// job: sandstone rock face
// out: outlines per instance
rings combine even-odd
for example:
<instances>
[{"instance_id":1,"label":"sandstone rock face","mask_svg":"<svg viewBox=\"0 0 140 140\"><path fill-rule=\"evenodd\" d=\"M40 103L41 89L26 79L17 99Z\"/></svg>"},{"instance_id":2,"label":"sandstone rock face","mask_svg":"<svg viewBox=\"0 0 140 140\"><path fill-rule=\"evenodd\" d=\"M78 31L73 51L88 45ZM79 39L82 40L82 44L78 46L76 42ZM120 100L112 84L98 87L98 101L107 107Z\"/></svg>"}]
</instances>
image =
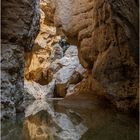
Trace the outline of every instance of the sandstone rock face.
<instances>
[{"instance_id":1,"label":"sandstone rock face","mask_svg":"<svg viewBox=\"0 0 140 140\"><path fill-rule=\"evenodd\" d=\"M44 86L37 83L33 81L26 81L25 79L24 83L24 87L25 93L30 95L30 96L35 98L37 100L44 99L45 101L45 99L54 97L53 93L54 93L55 84L55 80L52 80L48 85L44 85Z\"/></svg>"},{"instance_id":2,"label":"sandstone rock face","mask_svg":"<svg viewBox=\"0 0 140 140\"><path fill-rule=\"evenodd\" d=\"M54 77L53 75L53 79L57 80L56 81L56 87L55 91L56 96L63 97L67 94L67 90L70 84L75 84L79 83L82 79L82 75L84 72L84 68L80 65L78 55L78 51L76 46L72 46L72 44L66 51L64 57L53 62L53 66L51 66L50 64L50 69L52 70ZM56 66L54 67L54 64ZM53 69L55 68L56 68L57 69Z\"/></svg>"},{"instance_id":3,"label":"sandstone rock face","mask_svg":"<svg viewBox=\"0 0 140 140\"><path fill-rule=\"evenodd\" d=\"M81 64L89 71L89 78L86 79L90 85L84 88L89 88L89 92L93 93L94 89L101 89L103 90L99 92L103 92L118 108L127 110L139 108L138 107L138 45L138 1L122 0L118 1L108 0L102 0L98 1L90 0L75 0L77 1L69 0L70 1L62 0L56 0L55 24L59 27L61 26L69 38L75 37L80 46L78 48L79 52L79 56ZM94 82L99 88L92 86ZM98 95L98 90L96 92Z\"/></svg>"},{"instance_id":4,"label":"sandstone rock face","mask_svg":"<svg viewBox=\"0 0 140 140\"><path fill-rule=\"evenodd\" d=\"M37 99L41 98L41 100L44 96L44 95L48 95L48 91L50 94L50 90L43 90L45 88L47 89L48 85L53 81L52 87L55 87L54 92L53 89L51 95L53 95L55 91L55 96L59 97L63 97L66 95L69 84L76 84L82 80L82 77L83 67L79 64L78 51L76 46L70 46L67 50L68 44L62 47L60 43L61 33L58 33L57 28L55 27L53 18L54 18L55 1L47 0L42 0L40 3L40 11L41 15L40 24L40 31L35 41L34 48L33 46L32 52L26 52L25 55L25 68L24 75L26 80L30 81L31 82L26 82L25 89L26 92L32 95ZM36 90L35 86L39 87L37 88ZM34 93L38 94L34 96ZM41 93L37 90L38 88ZM42 86L42 90L41 89Z\"/></svg>"},{"instance_id":5,"label":"sandstone rock face","mask_svg":"<svg viewBox=\"0 0 140 140\"><path fill-rule=\"evenodd\" d=\"M39 5L37 0L25 0L17 1L19 0L14 0L12 1L2 1L2 28L1 35L2 39L1 44L2 42L1 49L1 80L1 98L2 110L1 117L12 117L14 114L15 116L16 108L23 97L23 84L24 80L23 76L24 70L24 50L27 51L31 50L36 35L39 28L39 16L38 7Z\"/></svg>"},{"instance_id":6,"label":"sandstone rock face","mask_svg":"<svg viewBox=\"0 0 140 140\"><path fill-rule=\"evenodd\" d=\"M59 38L56 33L56 28L54 25L53 20L54 12L53 3L49 0L41 0L40 3L40 11L39 11L41 16L40 21L40 30L34 44L33 48L31 52L26 52L25 55L25 66L24 75L27 80L32 80L42 85L44 85L48 83L48 82L45 78L44 80L43 71L49 66L50 62L50 57L52 50L52 46L58 42Z\"/></svg>"}]
</instances>

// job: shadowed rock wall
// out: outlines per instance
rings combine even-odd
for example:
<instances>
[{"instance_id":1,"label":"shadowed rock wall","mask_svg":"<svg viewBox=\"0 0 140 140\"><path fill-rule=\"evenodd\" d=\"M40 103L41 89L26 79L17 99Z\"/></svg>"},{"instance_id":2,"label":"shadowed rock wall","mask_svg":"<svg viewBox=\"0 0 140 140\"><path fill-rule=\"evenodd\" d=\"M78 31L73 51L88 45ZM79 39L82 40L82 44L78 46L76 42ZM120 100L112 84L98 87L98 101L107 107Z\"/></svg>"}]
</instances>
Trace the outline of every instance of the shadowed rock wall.
<instances>
[{"instance_id":1,"label":"shadowed rock wall","mask_svg":"<svg viewBox=\"0 0 140 140\"><path fill-rule=\"evenodd\" d=\"M23 93L24 75L23 77L24 71L24 51L30 51L33 45L34 41L35 38L39 28L39 14L38 10L39 6L39 1L37 0L12 0L6 1L2 0L2 19L1 24L2 22L1 39L1 70L1 96L2 110L2 114L0 115L7 117L14 115L16 111L16 107L22 99L23 97Z\"/></svg>"},{"instance_id":2,"label":"shadowed rock wall","mask_svg":"<svg viewBox=\"0 0 140 140\"><path fill-rule=\"evenodd\" d=\"M80 85L86 87L81 89L77 92L85 92L85 89L91 94L99 94L99 92L109 98L118 108L127 110L132 109L138 108L138 67L139 37L138 33L139 29L138 20L139 22L138 13L139 4L137 0L133 1L129 0L121 0L117 1L111 0L102 0L98 1L94 0L75 0L77 1L69 0L56 0L56 5L55 20L56 26L61 27L69 38L75 38L79 45L79 56L81 63L88 71L88 76L85 83Z\"/></svg>"}]
</instances>

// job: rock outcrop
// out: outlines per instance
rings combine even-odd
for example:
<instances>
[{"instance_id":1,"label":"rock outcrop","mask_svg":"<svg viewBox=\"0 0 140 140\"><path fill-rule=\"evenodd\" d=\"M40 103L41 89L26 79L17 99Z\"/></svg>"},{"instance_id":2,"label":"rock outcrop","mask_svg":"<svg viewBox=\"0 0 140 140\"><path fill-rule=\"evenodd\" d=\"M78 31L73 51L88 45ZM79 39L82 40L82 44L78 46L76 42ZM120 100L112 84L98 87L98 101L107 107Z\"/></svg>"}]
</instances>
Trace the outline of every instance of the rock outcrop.
<instances>
[{"instance_id":1,"label":"rock outcrop","mask_svg":"<svg viewBox=\"0 0 140 140\"><path fill-rule=\"evenodd\" d=\"M1 115L2 119L3 117L8 118L13 116L16 112L16 107L19 106L20 101L23 99L24 77L24 51L29 51L31 50L36 36L39 28L39 14L38 10L39 6L38 0L15 0L11 1L2 1L2 19L1 24L2 22L1 39L1 104L2 110Z\"/></svg>"},{"instance_id":2,"label":"rock outcrop","mask_svg":"<svg viewBox=\"0 0 140 140\"><path fill-rule=\"evenodd\" d=\"M87 86L86 87L90 94L101 94L105 96L120 109L127 110L131 110L138 108L138 58L139 46L138 48L139 40L138 11L139 5L138 1L122 0L118 1L110 0L102 0L98 1L92 0L75 0L77 1L69 0L56 0L55 7L56 5L55 18L55 23L57 27L61 27L67 35L70 40L75 40L79 43L78 48L80 61L83 66L88 70L88 77L85 82Z\"/></svg>"},{"instance_id":3,"label":"rock outcrop","mask_svg":"<svg viewBox=\"0 0 140 140\"><path fill-rule=\"evenodd\" d=\"M69 46L69 47L66 51L64 57L60 58L62 59L57 59L50 65L48 69L53 72L52 73L53 77L52 78L56 80L55 92L56 96L61 97L65 97L66 93L67 95L67 90L70 85L71 84L75 84L75 85L81 81L83 77L82 76L84 72L84 68L80 65L78 55L78 51L76 46Z\"/></svg>"},{"instance_id":4,"label":"rock outcrop","mask_svg":"<svg viewBox=\"0 0 140 140\"><path fill-rule=\"evenodd\" d=\"M55 92L57 96L64 96L68 91L71 95L73 90L77 93L86 93L106 97L118 108L128 110L138 109L138 60L138 41L139 37L138 32L138 10L139 4L137 0L133 1L127 0L113 1L115 0L102 0L98 1L92 0L41 0L40 5L40 12L38 9L39 4L37 0L35 1L21 0L20 2L15 0L12 2L2 2L2 72L2 108L7 108L7 106L11 106L15 113L15 107L23 97L22 95L23 83L23 78L37 82L43 86L49 84L54 78L56 83ZM75 53L63 53L58 57L54 58L53 63L50 57L52 53L54 44L56 44L62 34L66 34L71 44L76 44L78 47L78 56L73 56ZM80 62L87 71L86 76L82 77L83 73L77 72L76 67L80 68ZM39 13L41 13L40 26L40 31L35 41L34 47L32 46L39 27ZM25 57L25 74L23 77L23 61ZM26 55L23 57L24 50ZM69 51L73 47L69 47ZM61 58L62 54L65 56Z\"/></svg>"},{"instance_id":5,"label":"rock outcrop","mask_svg":"<svg viewBox=\"0 0 140 140\"><path fill-rule=\"evenodd\" d=\"M41 85L33 80L27 81L25 79L25 86L24 84L25 92L29 94L35 98L36 99L45 99L55 97L65 97L67 93L71 94L72 90L67 90L73 85L75 85L79 83L83 78L83 74L85 71L85 69L80 65L78 55L78 51L76 46L74 46L70 45L68 49L66 51L63 57L62 55L60 59L60 57L56 59L56 56L58 56L58 54L54 55L54 53L53 53L55 50L57 45L57 48L61 48L60 54L61 52L63 55L63 49L58 45L60 44L56 44L55 46L54 44L54 51L53 51L52 50L51 60L50 60L51 62L49 66L44 69L43 73L43 77L48 83L45 84L47 85Z\"/></svg>"},{"instance_id":6,"label":"rock outcrop","mask_svg":"<svg viewBox=\"0 0 140 140\"><path fill-rule=\"evenodd\" d=\"M42 0L40 2L40 11L39 11L41 16L40 21L40 30L34 44L33 48L31 52L26 52L25 55L25 68L24 73L25 79L30 80L32 80L42 85L44 85L48 84L48 82L45 78L44 80L43 71L49 66L50 62L49 60L52 50L52 46L58 41L60 37L56 35L56 28L54 25L54 19L53 21L54 12L53 3L49 0L50 1Z\"/></svg>"},{"instance_id":7,"label":"rock outcrop","mask_svg":"<svg viewBox=\"0 0 140 140\"><path fill-rule=\"evenodd\" d=\"M58 33L56 26L55 28L53 17L54 19L54 12L55 6L54 1L48 0L50 1L44 1L42 0L40 3L40 11L41 15L40 24L40 31L35 41L34 48L33 46L32 52L26 52L25 55L25 69L24 73L25 79L25 92L31 94L29 95L33 95L36 99L40 99L48 97L64 97L70 84L74 84L74 85L78 83L82 80L83 76L82 77L83 67L79 64L78 51L76 46L70 46L66 43L66 39L63 35L62 33ZM65 43L62 42L65 41Z\"/></svg>"}]
</instances>

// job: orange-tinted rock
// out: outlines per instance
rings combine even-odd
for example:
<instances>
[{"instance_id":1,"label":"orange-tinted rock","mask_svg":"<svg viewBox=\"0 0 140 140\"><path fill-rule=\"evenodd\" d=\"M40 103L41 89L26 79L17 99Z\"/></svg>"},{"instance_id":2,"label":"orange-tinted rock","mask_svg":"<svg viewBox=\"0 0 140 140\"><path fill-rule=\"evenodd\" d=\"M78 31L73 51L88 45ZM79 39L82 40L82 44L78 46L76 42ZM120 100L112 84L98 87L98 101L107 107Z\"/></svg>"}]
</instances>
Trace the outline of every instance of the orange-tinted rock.
<instances>
[{"instance_id":1,"label":"orange-tinted rock","mask_svg":"<svg viewBox=\"0 0 140 140\"><path fill-rule=\"evenodd\" d=\"M67 85L65 84L58 84L60 83L56 84L55 91L56 96L59 97L65 97L67 89Z\"/></svg>"},{"instance_id":2,"label":"orange-tinted rock","mask_svg":"<svg viewBox=\"0 0 140 140\"><path fill-rule=\"evenodd\" d=\"M139 37L138 33L139 29L138 24L139 24L138 13L138 1L122 0L118 1L108 0L102 0L98 1L92 0L86 0L68 1L61 0L60 2L56 0L56 10L55 14L56 18L56 25L61 26L68 36L70 38L76 37L79 45L78 48L80 61L83 66L88 70L92 79L91 82L96 81L98 84L99 90L104 89L102 92L105 93L106 97L110 99L117 107L125 110L138 109L138 54L139 48L138 43ZM92 90L88 90L92 93L96 87L94 84ZM88 89L90 85L86 84L85 89ZM97 89L96 94L100 93Z\"/></svg>"}]
</instances>

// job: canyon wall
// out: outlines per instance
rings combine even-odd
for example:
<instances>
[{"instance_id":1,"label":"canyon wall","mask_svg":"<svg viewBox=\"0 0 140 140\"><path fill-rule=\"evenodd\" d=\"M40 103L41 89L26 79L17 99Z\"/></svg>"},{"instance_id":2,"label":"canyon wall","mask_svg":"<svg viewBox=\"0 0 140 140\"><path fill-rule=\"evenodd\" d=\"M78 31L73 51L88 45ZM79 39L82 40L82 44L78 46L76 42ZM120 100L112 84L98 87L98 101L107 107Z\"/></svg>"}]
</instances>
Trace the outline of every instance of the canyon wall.
<instances>
[{"instance_id":1,"label":"canyon wall","mask_svg":"<svg viewBox=\"0 0 140 140\"><path fill-rule=\"evenodd\" d=\"M74 40L78 43L79 56L81 64L88 70L88 74L87 78L83 80L78 88L78 92L87 94L87 93L105 96L118 108L124 110L138 109L138 79L139 45L139 24L138 26L139 17L138 13L139 3L137 0L133 1L129 0L121 0L117 1L111 0L102 0L98 1L94 0L55 0L55 24L58 28L62 28L63 30L70 40Z\"/></svg>"},{"instance_id":2,"label":"canyon wall","mask_svg":"<svg viewBox=\"0 0 140 140\"><path fill-rule=\"evenodd\" d=\"M34 40L36 36L39 29L39 1L37 0L18 0L6 1L2 0L2 19L1 24L2 22L1 39L1 104L2 110L1 117L6 117L4 118L15 116L17 105L18 107L20 103L23 99L24 77L24 51L28 52L32 50L32 47L34 43Z\"/></svg>"},{"instance_id":3,"label":"canyon wall","mask_svg":"<svg viewBox=\"0 0 140 140\"><path fill-rule=\"evenodd\" d=\"M98 1L92 0L42 0L39 5L39 0L16 0L3 2L4 0L2 2L2 45L1 50L2 54L1 59L1 92L2 114L0 115L7 117L15 114L17 105L18 106L23 98L23 90L24 78L33 80L43 85L46 84L46 80L42 82L42 75L43 69L47 67L52 45L58 42L57 34L63 34L67 35L69 42L73 45L78 45L78 54L80 62L87 71L87 75L76 87L76 93L87 96L92 95L104 96L110 100L117 108L127 110L138 109L138 68L139 54L138 41L139 37L138 32L139 28L138 23L138 14L139 2L136 0L133 1L129 0L121 0L117 1L111 0L102 0ZM39 6L41 6L41 18L39 21ZM38 36L37 35L39 28L39 24L42 24ZM25 76L24 73L24 58L25 60ZM35 45L33 44L36 37ZM78 94L74 94L73 97Z\"/></svg>"},{"instance_id":4,"label":"canyon wall","mask_svg":"<svg viewBox=\"0 0 140 140\"><path fill-rule=\"evenodd\" d=\"M42 85L43 85L47 84L47 80L44 77L44 72L50 63L49 60L51 53L52 49L52 45L56 43L58 41L58 37L56 33L56 28L54 25L54 13L53 2L52 4L51 0L40 0L40 4L39 2L40 7L39 12L40 10L40 20L39 22L40 26L40 30L35 40L32 51L30 52L25 52L25 69L24 71L25 79L30 80L32 80Z\"/></svg>"},{"instance_id":5,"label":"canyon wall","mask_svg":"<svg viewBox=\"0 0 140 140\"><path fill-rule=\"evenodd\" d=\"M58 10L58 11L62 10L55 5L55 1L51 0L41 0L40 3L40 11L41 15L40 22L40 30L36 39L35 38L35 43L31 52L26 52L25 55L25 68L24 72L25 80L24 86L26 91L31 95L32 95L37 99L42 99L50 97L64 97L69 91L70 90L74 88L75 84L80 83L78 82L82 80L83 67L79 64L79 61L77 47L73 45L69 45L66 41L65 46L60 45L60 41L62 41L62 35L64 35L62 28L57 26L57 28L55 27L54 18L56 18L54 12ZM69 17L67 17L66 22L69 22ZM67 40L65 37L65 41ZM61 4L61 0L60 3L58 4Z\"/></svg>"}]
</instances>

